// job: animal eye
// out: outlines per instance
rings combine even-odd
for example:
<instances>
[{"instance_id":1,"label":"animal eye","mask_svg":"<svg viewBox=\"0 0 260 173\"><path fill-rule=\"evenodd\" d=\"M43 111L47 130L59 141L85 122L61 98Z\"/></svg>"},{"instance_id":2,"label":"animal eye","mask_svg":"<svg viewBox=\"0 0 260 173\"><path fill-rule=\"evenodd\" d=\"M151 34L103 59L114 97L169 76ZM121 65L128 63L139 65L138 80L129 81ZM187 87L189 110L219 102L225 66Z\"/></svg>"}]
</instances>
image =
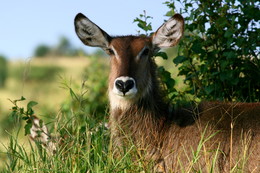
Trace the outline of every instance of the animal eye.
<instances>
[{"instance_id":1,"label":"animal eye","mask_svg":"<svg viewBox=\"0 0 260 173\"><path fill-rule=\"evenodd\" d=\"M145 48L142 53L141 56L148 56L149 54L149 48Z\"/></svg>"},{"instance_id":2,"label":"animal eye","mask_svg":"<svg viewBox=\"0 0 260 173\"><path fill-rule=\"evenodd\" d=\"M109 55L114 55L114 51L111 49L106 49L106 53Z\"/></svg>"}]
</instances>

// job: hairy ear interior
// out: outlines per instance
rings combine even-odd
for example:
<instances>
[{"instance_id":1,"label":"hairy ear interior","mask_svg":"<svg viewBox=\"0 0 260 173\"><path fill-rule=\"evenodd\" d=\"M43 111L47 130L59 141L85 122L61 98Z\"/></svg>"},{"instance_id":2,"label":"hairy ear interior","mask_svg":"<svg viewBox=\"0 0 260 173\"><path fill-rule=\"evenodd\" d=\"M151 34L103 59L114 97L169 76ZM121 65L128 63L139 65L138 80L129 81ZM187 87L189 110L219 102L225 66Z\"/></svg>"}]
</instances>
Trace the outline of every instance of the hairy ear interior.
<instances>
[{"instance_id":1,"label":"hairy ear interior","mask_svg":"<svg viewBox=\"0 0 260 173\"><path fill-rule=\"evenodd\" d=\"M94 23L85 16L82 14L80 13L76 15L74 22L75 30L77 35L84 44L90 46L96 47L107 48L111 39L111 37L104 31L100 28Z\"/></svg>"},{"instance_id":2,"label":"hairy ear interior","mask_svg":"<svg viewBox=\"0 0 260 173\"><path fill-rule=\"evenodd\" d=\"M156 47L163 48L171 47L177 45L179 41L183 35L184 29L184 21L183 17L179 14L176 14L172 17L161 26L153 35L153 43Z\"/></svg>"}]
</instances>

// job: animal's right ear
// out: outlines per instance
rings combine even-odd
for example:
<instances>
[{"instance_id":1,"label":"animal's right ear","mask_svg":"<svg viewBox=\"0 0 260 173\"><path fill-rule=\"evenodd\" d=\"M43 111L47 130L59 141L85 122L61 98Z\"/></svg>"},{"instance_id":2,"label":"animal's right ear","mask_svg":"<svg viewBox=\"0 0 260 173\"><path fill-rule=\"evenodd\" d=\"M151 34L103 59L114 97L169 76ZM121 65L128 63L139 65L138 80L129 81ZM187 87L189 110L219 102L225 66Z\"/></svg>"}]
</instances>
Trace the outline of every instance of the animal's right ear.
<instances>
[{"instance_id":1,"label":"animal's right ear","mask_svg":"<svg viewBox=\"0 0 260 173\"><path fill-rule=\"evenodd\" d=\"M104 31L95 24L85 16L82 14L80 13L76 15L74 22L75 30L77 35L84 44L89 46L98 47L105 49L108 47L111 40L111 37Z\"/></svg>"},{"instance_id":2,"label":"animal's right ear","mask_svg":"<svg viewBox=\"0 0 260 173\"><path fill-rule=\"evenodd\" d=\"M183 17L179 14L176 14L167 21L154 33L152 37L153 41L153 45L159 48L168 48L177 45L183 35L184 29L184 21Z\"/></svg>"}]
</instances>

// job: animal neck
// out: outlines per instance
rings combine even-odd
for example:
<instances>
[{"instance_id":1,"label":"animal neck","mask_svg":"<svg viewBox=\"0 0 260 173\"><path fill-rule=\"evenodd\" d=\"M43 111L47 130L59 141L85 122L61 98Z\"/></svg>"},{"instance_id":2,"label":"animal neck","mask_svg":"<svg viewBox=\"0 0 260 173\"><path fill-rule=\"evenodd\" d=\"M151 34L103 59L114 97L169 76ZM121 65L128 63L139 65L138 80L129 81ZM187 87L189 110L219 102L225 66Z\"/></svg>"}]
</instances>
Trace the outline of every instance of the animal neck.
<instances>
[{"instance_id":1,"label":"animal neck","mask_svg":"<svg viewBox=\"0 0 260 173\"><path fill-rule=\"evenodd\" d=\"M164 135L163 135L167 128L166 125L166 119L164 116L167 114L166 109L166 104L160 100L163 98L159 96L159 92L155 90L157 88L151 88L148 94L141 98L130 104L126 107L111 107L110 112L110 120L111 134L115 141L115 145L120 145L123 143L127 146L127 142L123 140L117 143L117 138L123 139L127 138L132 140L138 148L144 148L149 150L149 148L158 148L163 140Z\"/></svg>"}]
</instances>

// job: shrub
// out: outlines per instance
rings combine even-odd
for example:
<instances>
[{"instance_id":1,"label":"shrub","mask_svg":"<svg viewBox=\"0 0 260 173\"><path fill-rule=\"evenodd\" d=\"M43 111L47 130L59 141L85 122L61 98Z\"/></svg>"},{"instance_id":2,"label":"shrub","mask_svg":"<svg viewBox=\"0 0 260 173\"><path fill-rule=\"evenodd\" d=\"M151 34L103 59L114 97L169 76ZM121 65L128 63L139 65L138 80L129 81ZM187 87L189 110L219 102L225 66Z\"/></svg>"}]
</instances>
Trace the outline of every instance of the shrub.
<instances>
[{"instance_id":1,"label":"shrub","mask_svg":"<svg viewBox=\"0 0 260 173\"><path fill-rule=\"evenodd\" d=\"M58 73L62 71L62 69L60 67L56 66L32 66L26 80L29 81L47 81L55 79L55 78L58 74Z\"/></svg>"},{"instance_id":2,"label":"shrub","mask_svg":"<svg viewBox=\"0 0 260 173\"><path fill-rule=\"evenodd\" d=\"M40 45L38 45L35 50L34 52L34 56L39 57L44 57L50 54L51 48L49 46L42 44Z\"/></svg>"},{"instance_id":3,"label":"shrub","mask_svg":"<svg viewBox=\"0 0 260 173\"><path fill-rule=\"evenodd\" d=\"M23 66L14 70L14 74L13 74L16 78L21 79L19 78L23 77L23 80L27 82L34 82L32 81L38 82L45 81L43 82L50 81L54 80L56 76L64 70L60 67L56 66L35 66L27 67Z\"/></svg>"},{"instance_id":4,"label":"shrub","mask_svg":"<svg viewBox=\"0 0 260 173\"><path fill-rule=\"evenodd\" d=\"M259 45L260 37L259 33L260 29L258 24L260 13L258 3L253 1L244 1L224 0L212 2L208 1L177 0L177 1L169 1L165 3L171 10L166 14L171 15L176 11L178 11L185 16L185 35L183 39L180 43L179 54L174 60L175 64L179 65L179 75L185 76L185 83L189 86L185 93L193 94L202 99L213 99L233 101L259 101L260 95L260 68ZM183 3L183 9L175 10L175 2Z\"/></svg>"},{"instance_id":5,"label":"shrub","mask_svg":"<svg viewBox=\"0 0 260 173\"><path fill-rule=\"evenodd\" d=\"M8 65L7 61L5 57L0 55L0 88L5 86L5 84L7 77Z\"/></svg>"},{"instance_id":6,"label":"shrub","mask_svg":"<svg viewBox=\"0 0 260 173\"><path fill-rule=\"evenodd\" d=\"M92 59L91 60L91 64L85 69L84 73L84 77L87 81L86 86L88 90L87 93L87 99L85 105L85 112L89 114L93 114L94 113L99 116L103 117L105 114L108 102L107 95L107 89L108 73L109 69L108 65L104 59L98 59L94 58Z\"/></svg>"},{"instance_id":7,"label":"shrub","mask_svg":"<svg viewBox=\"0 0 260 173\"><path fill-rule=\"evenodd\" d=\"M69 39L63 36L59 38L59 40L57 45L51 46L44 44L37 45L34 51L34 56L37 57L41 58L46 57L55 56L60 57L64 56L69 57L82 56L86 55L86 52L81 48L75 48L71 43Z\"/></svg>"},{"instance_id":8,"label":"shrub","mask_svg":"<svg viewBox=\"0 0 260 173\"><path fill-rule=\"evenodd\" d=\"M88 116L95 117L96 120L103 119L106 114L108 100L107 97L107 92L108 66L107 61L103 58L91 57L93 58L89 58L90 63L85 69L83 73L83 81L81 86L72 86L67 84L67 82L63 83L65 87L69 89L71 97L63 103L62 107L62 111L70 112L71 106L75 110L81 109L82 116ZM81 88L79 92L75 93L73 88Z\"/></svg>"}]
</instances>

